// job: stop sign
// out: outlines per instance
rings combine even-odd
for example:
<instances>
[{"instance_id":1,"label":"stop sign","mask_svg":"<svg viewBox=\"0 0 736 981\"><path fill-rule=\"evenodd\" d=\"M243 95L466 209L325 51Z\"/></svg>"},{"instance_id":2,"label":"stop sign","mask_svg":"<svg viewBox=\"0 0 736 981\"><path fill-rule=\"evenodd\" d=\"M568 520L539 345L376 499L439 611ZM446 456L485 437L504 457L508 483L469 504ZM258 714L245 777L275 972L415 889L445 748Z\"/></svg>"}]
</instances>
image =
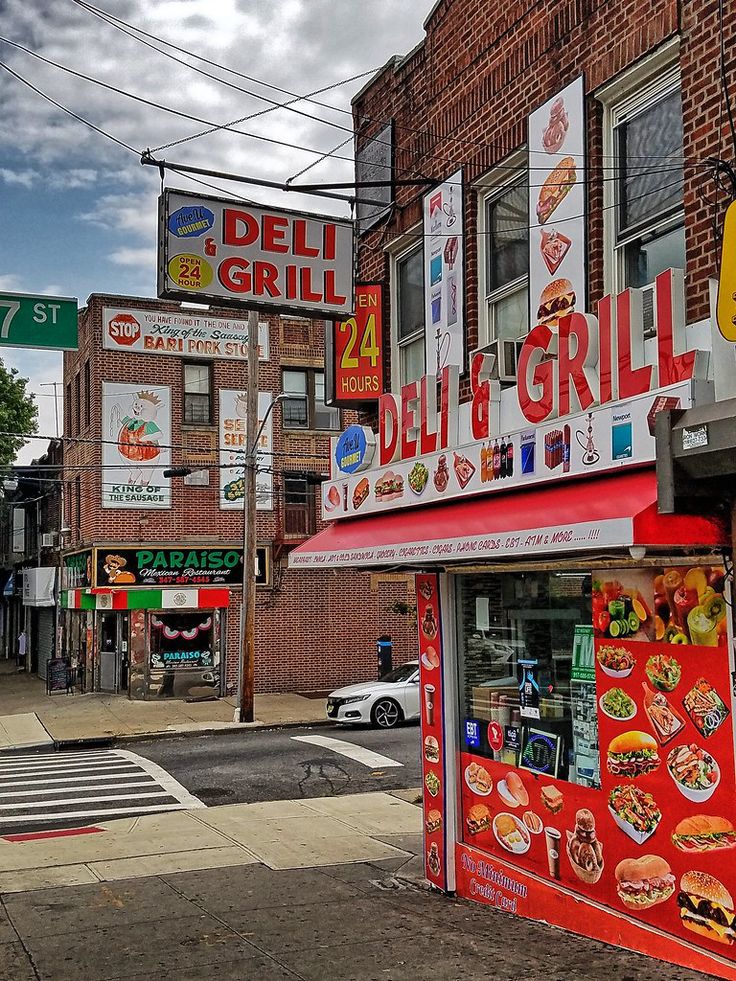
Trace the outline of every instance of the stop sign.
<instances>
[{"instance_id":1,"label":"stop sign","mask_svg":"<svg viewBox=\"0 0 736 981\"><path fill-rule=\"evenodd\" d=\"M121 313L112 318L108 324L108 332L111 339L121 346L132 346L138 341L141 335L141 326L135 317L129 314L123 314Z\"/></svg>"}]
</instances>

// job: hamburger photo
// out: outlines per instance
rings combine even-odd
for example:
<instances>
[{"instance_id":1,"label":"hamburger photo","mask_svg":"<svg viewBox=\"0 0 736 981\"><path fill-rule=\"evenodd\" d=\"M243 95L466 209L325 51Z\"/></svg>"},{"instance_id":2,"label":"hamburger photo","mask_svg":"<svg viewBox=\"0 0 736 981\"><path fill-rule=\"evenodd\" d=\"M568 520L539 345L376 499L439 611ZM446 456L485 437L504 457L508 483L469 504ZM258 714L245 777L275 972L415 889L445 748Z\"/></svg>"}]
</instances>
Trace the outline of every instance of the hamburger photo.
<instances>
[{"instance_id":1,"label":"hamburger photo","mask_svg":"<svg viewBox=\"0 0 736 981\"><path fill-rule=\"evenodd\" d=\"M537 315L537 322L546 324L550 327L556 326L560 317L573 313L576 301L576 295L570 280L563 278L552 280L541 293Z\"/></svg>"},{"instance_id":2,"label":"hamburger photo","mask_svg":"<svg viewBox=\"0 0 736 981\"><path fill-rule=\"evenodd\" d=\"M723 817L704 815L694 815L681 820L676 826L672 835L673 844L682 851L689 852L704 852L729 849L736 846L736 830L731 822Z\"/></svg>"},{"instance_id":3,"label":"hamburger photo","mask_svg":"<svg viewBox=\"0 0 736 981\"><path fill-rule=\"evenodd\" d=\"M631 909L641 909L650 907L666 901L675 893L676 880L666 859L656 855L646 855L639 858L625 859L619 862L615 870L616 887L618 895L623 904Z\"/></svg>"},{"instance_id":4,"label":"hamburger photo","mask_svg":"<svg viewBox=\"0 0 736 981\"><path fill-rule=\"evenodd\" d=\"M638 777L652 772L658 768L661 762L657 752L657 743L653 736L641 731L633 730L622 733L609 743L607 764L609 772L616 777Z\"/></svg>"},{"instance_id":5,"label":"hamburger photo","mask_svg":"<svg viewBox=\"0 0 736 981\"><path fill-rule=\"evenodd\" d=\"M439 763L439 744L437 739L434 736L430 735L424 739L424 752L425 758L428 762L435 763Z\"/></svg>"},{"instance_id":6,"label":"hamburger photo","mask_svg":"<svg viewBox=\"0 0 736 981\"><path fill-rule=\"evenodd\" d=\"M469 834L474 835L489 829L491 822L491 816L488 808L482 804L476 804L470 808L467 815L466 822Z\"/></svg>"},{"instance_id":7,"label":"hamburger photo","mask_svg":"<svg viewBox=\"0 0 736 981\"><path fill-rule=\"evenodd\" d=\"M732 896L720 881L707 873L692 870L682 876L677 902L680 911L681 923L686 929L703 936L712 941L730 945L735 942L734 922L735 916Z\"/></svg>"},{"instance_id":8,"label":"hamburger photo","mask_svg":"<svg viewBox=\"0 0 736 981\"><path fill-rule=\"evenodd\" d=\"M425 828L428 835L441 829L442 823L442 816L440 811L436 809L431 809L427 814L425 822Z\"/></svg>"}]
</instances>

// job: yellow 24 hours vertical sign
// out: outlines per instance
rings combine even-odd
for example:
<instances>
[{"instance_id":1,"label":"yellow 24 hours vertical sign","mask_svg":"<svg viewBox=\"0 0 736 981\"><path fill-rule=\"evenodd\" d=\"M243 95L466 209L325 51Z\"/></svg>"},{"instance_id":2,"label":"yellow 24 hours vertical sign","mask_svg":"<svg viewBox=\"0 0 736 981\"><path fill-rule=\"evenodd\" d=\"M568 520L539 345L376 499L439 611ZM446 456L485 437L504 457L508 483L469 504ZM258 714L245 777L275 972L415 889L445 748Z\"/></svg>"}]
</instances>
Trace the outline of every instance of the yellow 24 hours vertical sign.
<instances>
[{"instance_id":1,"label":"yellow 24 hours vertical sign","mask_svg":"<svg viewBox=\"0 0 736 981\"><path fill-rule=\"evenodd\" d=\"M736 342L736 200L728 206L724 222L717 307L717 321L720 332L725 339L732 342Z\"/></svg>"}]
</instances>

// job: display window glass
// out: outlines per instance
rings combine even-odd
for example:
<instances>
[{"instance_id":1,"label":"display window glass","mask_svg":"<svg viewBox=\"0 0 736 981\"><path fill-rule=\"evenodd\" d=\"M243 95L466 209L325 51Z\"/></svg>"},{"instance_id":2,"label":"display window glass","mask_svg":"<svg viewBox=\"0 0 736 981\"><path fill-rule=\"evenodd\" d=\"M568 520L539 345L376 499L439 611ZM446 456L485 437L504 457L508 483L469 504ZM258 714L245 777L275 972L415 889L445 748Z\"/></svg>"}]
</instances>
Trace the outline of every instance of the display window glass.
<instances>
[{"instance_id":1,"label":"display window glass","mask_svg":"<svg viewBox=\"0 0 736 981\"><path fill-rule=\"evenodd\" d=\"M148 645L149 697L164 698L168 697L179 698L219 691L220 671L218 613L214 610L201 610L196 612L151 612L148 616Z\"/></svg>"},{"instance_id":2,"label":"display window glass","mask_svg":"<svg viewBox=\"0 0 736 981\"><path fill-rule=\"evenodd\" d=\"M479 755L515 766L535 765L544 761L548 773L560 779L596 785L596 773L588 766L578 775L575 754L584 733L586 742L596 747L594 690L578 691L572 676L573 652L583 626L589 636L592 616L592 576L586 569L561 572L522 572L492 573L458 577L457 604L461 741Z\"/></svg>"}]
</instances>

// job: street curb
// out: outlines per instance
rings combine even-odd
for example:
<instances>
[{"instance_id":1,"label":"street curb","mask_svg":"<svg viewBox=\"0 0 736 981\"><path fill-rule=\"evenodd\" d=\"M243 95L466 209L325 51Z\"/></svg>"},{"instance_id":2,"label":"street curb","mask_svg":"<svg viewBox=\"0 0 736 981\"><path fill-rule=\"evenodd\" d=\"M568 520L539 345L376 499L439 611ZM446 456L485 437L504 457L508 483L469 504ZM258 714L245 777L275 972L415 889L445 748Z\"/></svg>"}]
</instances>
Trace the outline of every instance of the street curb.
<instances>
[{"instance_id":1,"label":"street curb","mask_svg":"<svg viewBox=\"0 0 736 981\"><path fill-rule=\"evenodd\" d=\"M165 730L153 732L125 734L110 737L112 745L119 742L141 742L169 738L221 734L227 734L235 732L248 733L246 732L300 728L308 728L325 727L335 725L331 720L319 720L315 721L298 721L278 723L235 723L219 726L177 731Z\"/></svg>"}]
</instances>

